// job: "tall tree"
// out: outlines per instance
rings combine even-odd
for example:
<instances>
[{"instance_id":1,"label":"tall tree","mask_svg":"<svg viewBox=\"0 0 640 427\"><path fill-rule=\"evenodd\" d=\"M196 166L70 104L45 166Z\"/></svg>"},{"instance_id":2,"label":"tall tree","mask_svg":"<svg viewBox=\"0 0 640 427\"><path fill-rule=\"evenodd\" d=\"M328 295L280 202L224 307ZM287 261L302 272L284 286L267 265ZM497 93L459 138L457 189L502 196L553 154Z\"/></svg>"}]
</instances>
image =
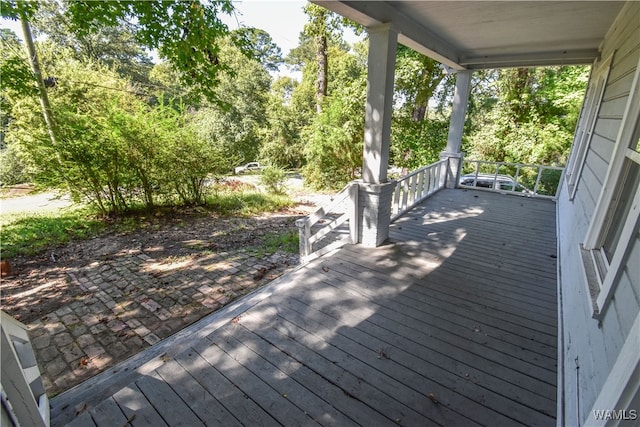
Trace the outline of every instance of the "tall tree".
<instances>
[{"instance_id":1,"label":"tall tree","mask_svg":"<svg viewBox=\"0 0 640 427\"><path fill-rule=\"evenodd\" d=\"M98 27L92 33L79 34L71 21L68 11L69 1L45 0L40 2L40 6L33 18L33 24L35 35L44 35L59 46L71 48L75 54L77 59L86 58L101 62L114 69L122 76L136 82L148 83L148 74L153 64L149 55L135 38L136 26L131 22L120 20L113 27Z\"/></svg>"},{"instance_id":2,"label":"tall tree","mask_svg":"<svg viewBox=\"0 0 640 427\"><path fill-rule=\"evenodd\" d=\"M303 9L309 18L309 22L304 26L304 34L314 40L316 49L315 52L317 67L316 92L316 109L318 113L322 113L322 105L324 97L327 95L328 79L328 41L331 37L331 33L337 28L339 21L335 14L320 6L308 2Z\"/></svg>"},{"instance_id":3,"label":"tall tree","mask_svg":"<svg viewBox=\"0 0 640 427\"><path fill-rule=\"evenodd\" d=\"M332 82L321 113L315 115L311 123L302 130L303 140L305 141L304 152L307 162L303 170L305 178L311 187L337 189L357 177L362 164L362 158L366 93L366 44L355 45L354 51L346 51L340 44L334 45L328 50L332 65L330 72Z\"/></svg>"},{"instance_id":4,"label":"tall tree","mask_svg":"<svg viewBox=\"0 0 640 427\"><path fill-rule=\"evenodd\" d=\"M266 31L257 28L247 27L242 27L233 31L230 35L236 40L236 44L242 46L248 51L252 58L256 60L264 66L269 71L277 72L280 66L284 61L282 55L281 50Z\"/></svg>"},{"instance_id":5,"label":"tall tree","mask_svg":"<svg viewBox=\"0 0 640 427\"><path fill-rule=\"evenodd\" d=\"M299 136L305 119L297 104L293 102L293 94L298 85L297 81L287 76L281 76L273 82L269 95L267 107L267 121L261 132L262 144L260 150L260 159L269 164L283 168L300 168L304 163L303 151L304 145Z\"/></svg>"},{"instance_id":6,"label":"tall tree","mask_svg":"<svg viewBox=\"0 0 640 427\"><path fill-rule=\"evenodd\" d=\"M395 80L396 92L405 99L405 106L411 110L411 117L416 121L423 121L427 116L429 102L432 98L437 88L446 76L440 63L405 46L399 44L396 62L396 76Z\"/></svg>"},{"instance_id":7,"label":"tall tree","mask_svg":"<svg viewBox=\"0 0 640 427\"><path fill-rule=\"evenodd\" d=\"M229 171L238 164L256 160L260 149L260 130L266 124L266 108L269 89L271 82L270 76L260 63L243 55L232 43L221 44L220 54L221 60L226 62L234 74L221 76L216 90L220 98L224 98L226 104L222 107L217 104L206 105L194 114L194 120L198 125L200 136L216 148L224 157L228 163Z\"/></svg>"},{"instance_id":8,"label":"tall tree","mask_svg":"<svg viewBox=\"0 0 640 427\"><path fill-rule=\"evenodd\" d=\"M182 1L78 1L69 2L66 10L73 32L81 38L105 28L116 27L124 22L137 22L135 29L135 39L140 45L150 49L156 49L160 56L171 61L178 72L181 82L195 94L199 94L213 101L219 101L214 90L221 73L228 70L228 66L219 59L220 40L229 33L228 27L220 20L219 14L231 14L234 8L231 0L200 1L196 0ZM0 0L0 8L2 17L15 20L23 16L28 20L32 20L39 6L39 2L27 2L15 0Z\"/></svg>"},{"instance_id":9,"label":"tall tree","mask_svg":"<svg viewBox=\"0 0 640 427\"><path fill-rule=\"evenodd\" d=\"M465 142L465 149L470 156L486 160L536 164L565 164L568 155L588 76L588 67L564 66L526 69L505 69L484 75L487 78L479 83L471 93L472 104L477 106L470 112L471 130Z\"/></svg>"}]
</instances>

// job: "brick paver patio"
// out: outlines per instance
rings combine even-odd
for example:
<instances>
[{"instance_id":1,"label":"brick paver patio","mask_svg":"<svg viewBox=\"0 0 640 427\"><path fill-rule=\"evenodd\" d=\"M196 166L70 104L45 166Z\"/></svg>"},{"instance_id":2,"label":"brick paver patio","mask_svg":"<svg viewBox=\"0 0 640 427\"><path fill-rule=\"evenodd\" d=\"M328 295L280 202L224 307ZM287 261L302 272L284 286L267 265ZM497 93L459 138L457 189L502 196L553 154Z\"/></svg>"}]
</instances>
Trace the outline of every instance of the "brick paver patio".
<instances>
[{"instance_id":1,"label":"brick paver patio","mask_svg":"<svg viewBox=\"0 0 640 427\"><path fill-rule=\"evenodd\" d=\"M139 250L126 250L116 254L109 260L91 262L85 266L65 269L67 283L81 290L73 302L28 324L29 332L49 397L70 388L167 337L226 304L238 296L247 293L277 277L298 263L297 255L279 252L260 258L260 254L241 249L234 251L156 260Z\"/></svg>"}]
</instances>

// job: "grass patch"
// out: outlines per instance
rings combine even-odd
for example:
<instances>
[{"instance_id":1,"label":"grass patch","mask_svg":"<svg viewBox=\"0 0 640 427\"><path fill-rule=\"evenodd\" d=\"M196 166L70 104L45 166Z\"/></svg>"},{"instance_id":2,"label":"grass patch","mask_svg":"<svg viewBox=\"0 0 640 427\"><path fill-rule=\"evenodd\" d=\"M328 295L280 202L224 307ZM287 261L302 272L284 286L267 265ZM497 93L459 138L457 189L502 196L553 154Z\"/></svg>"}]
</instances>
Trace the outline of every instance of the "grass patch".
<instances>
[{"instance_id":1,"label":"grass patch","mask_svg":"<svg viewBox=\"0 0 640 427\"><path fill-rule=\"evenodd\" d=\"M214 212L224 216L252 216L267 212L274 212L294 205L295 204L288 196L264 194L252 191L221 191L209 197L206 207L159 206L154 211L133 209L124 215L109 219L100 219L93 209L87 207L62 209L36 213L16 213L0 215L0 258L9 259L19 255L33 255L49 247L69 242L71 240L88 238L109 230L123 232L146 228L151 231L160 229L166 218L176 215L207 215ZM182 218L175 225L183 228L186 224ZM267 245L271 248L280 245L275 241Z\"/></svg>"},{"instance_id":2,"label":"grass patch","mask_svg":"<svg viewBox=\"0 0 640 427\"><path fill-rule=\"evenodd\" d=\"M19 254L32 255L47 247L67 242L72 239L79 239L91 237L104 230L108 224L97 219L93 212L86 208L76 208L48 212L7 214L0 216L1 237L0 242L0 254L3 259L9 259Z\"/></svg>"},{"instance_id":3,"label":"grass patch","mask_svg":"<svg viewBox=\"0 0 640 427\"><path fill-rule=\"evenodd\" d=\"M290 197L283 195L266 194L257 192L220 192L213 196L210 196L207 200L207 206L212 210L224 216L251 216L260 214L266 212L274 212L296 205Z\"/></svg>"},{"instance_id":4,"label":"grass patch","mask_svg":"<svg viewBox=\"0 0 640 427\"><path fill-rule=\"evenodd\" d=\"M262 258L266 256L271 255L278 251L281 251L295 254L299 252L299 235L297 230L294 230L281 233L267 233L264 237L260 246L251 248L252 251L257 258Z\"/></svg>"},{"instance_id":5,"label":"grass patch","mask_svg":"<svg viewBox=\"0 0 640 427\"><path fill-rule=\"evenodd\" d=\"M264 240L263 247L268 253L273 253L279 250L294 254L299 252L299 234L297 230L291 231L279 234L275 233L267 234Z\"/></svg>"}]
</instances>

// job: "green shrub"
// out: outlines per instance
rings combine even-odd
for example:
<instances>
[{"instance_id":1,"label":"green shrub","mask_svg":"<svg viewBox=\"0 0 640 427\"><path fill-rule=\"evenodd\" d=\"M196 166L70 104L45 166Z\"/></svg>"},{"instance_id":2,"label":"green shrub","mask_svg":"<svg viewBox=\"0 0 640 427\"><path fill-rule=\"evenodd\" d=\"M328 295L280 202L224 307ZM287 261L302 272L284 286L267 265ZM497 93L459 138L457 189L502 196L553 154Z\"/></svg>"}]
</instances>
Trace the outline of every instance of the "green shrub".
<instances>
[{"instance_id":1,"label":"green shrub","mask_svg":"<svg viewBox=\"0 0 640 427\"><path fill-rule=\"evenodd\" d=\"M411 170L433 163L438 160L441 152L445 149L448 134L449 122L442 120L432 119L421 121L416 121L409 117L398 117L392 122L391 149L392 164Z\"/></svg>"},{"instance_id":2,"label":"green shrub","mask_svg":"<svg viewBox=\"0 0 640 427\"><path fill-rule=\"evenodd\" d=\"M359 176L362 163L364 124L364 97L365 93L359 85L343 89L343 97L335 96L325 98L322 112L314 119L313 123L304 129L303 138L306 142L304 152L307 162L303 170L305 181L309 186L315 189L339 189Z\"/></svg>"},{"instance_id":3,"label":"green shrub","mask_svg":"<svg viewBox=\"0 0 640 427\"><path fill-rule=\"evenodd\" d=\"M67 188L75 200L85 200L93 204L104 214L121 214L141 205L148 209L158 205L174 204L195 205L205 203L207 176L221 174L222 155L208 142L198 136L192 116L182 105L168 105L163 102L152 108L133 93L128 83L110 70L95 64L89 64L62 57L57 59L54 72L59 78L59 84L49 94L58 129L57 144L52 144L44 124L37 99L27 97L17 100L13 105L12 116L16 118L10 125L7 137L11 144L16 144L25 155L28 166L33 167L35 181L43 186Z\"/></svg>"},{"instance_id":4,"label":"green shrub","mask_svg":"<svg viewBox=\"0 0 640 427\"><path fill-rule=\"evenodd\" d=\"M207 197L206 204L208 208L222 215L227 216L237 215L244 216L249 216L261 214L265 212L273 212L293 206L294 202L291 198L283 194L266 194L261 192L254 186L235 180L226 180L216 184L213 188L215 190Z\"/></svg>"},{"instance_id":5,"label":"green shrub","mask_svg":"<svg viewBox=\"0 0 640 427\"><path fill-rule=\"evenodd\" d=\"M269 193L276 194L281 194L285 193L286 189L285 183L287 178L287 174L285 170L281 168L274 166L269 166L263 170L260 178L261 182L266 188Z\"/></svg>"},{"instance_id":6,"label":"green shrub","mask_svg":"<svg viewBox=\"0 0 640 427\"><path fill-rule=\"evenodd\" d=\"M10 145L0 150L0 186L5 186L25 183L30 181L25 165L16 149L13 145Z\"/></svg>"}]
</instances>

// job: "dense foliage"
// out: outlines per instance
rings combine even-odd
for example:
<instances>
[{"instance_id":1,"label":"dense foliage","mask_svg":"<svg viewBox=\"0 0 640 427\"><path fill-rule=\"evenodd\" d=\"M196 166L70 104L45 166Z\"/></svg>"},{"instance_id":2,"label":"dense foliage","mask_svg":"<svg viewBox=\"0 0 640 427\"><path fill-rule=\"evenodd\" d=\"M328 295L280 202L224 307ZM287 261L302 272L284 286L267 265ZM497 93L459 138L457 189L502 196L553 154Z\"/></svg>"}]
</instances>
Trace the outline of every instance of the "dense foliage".
<instances>
[{"instance_id":1,"label":"dense foliage","mask_svg":"<svg viewBox=\"0 0 640 427\"><path fill-rule=\"evenodd\" d=\"M42 51L57 51L48 60L54 65L51 69L57 77L56 87L50 92L52 108L56 115L59 137L55 146L46 131L37 101L32 97L21 98L14 103L12 111L13 118L7 138L9 144L23 154L31 170L35 181L47 186L67 187L75 197L89 200L106 212L124 212L138 202L151 207L158 201L176 196L184 203L200 203L203 199L203 187L208 173L221 173L219 156L210 145L198 138L190 116L179 106L169 107L163 106L151 107L132 93L127 81L102 65L78 61L70 57L66 50L45 46Z\"/></svg>"},{"instance_id":2,"label":"dense foliage","mask_svg":"<svg viewBox=\"0 0 640 427\"><path fill-rule=\"evenodd\" d=\"M489 96L494 100L482 102L494 106L475 112L469 116L473 122L473 131L468 134L467 139L466 150L469 156L479 159L533 164L564 165L567 159L581 104L588 77L588 69L584 67L549 67L534 69L509 69L496 71L495 75L479 84L487 84L491 91ZM475 98L481 98L482 94L477 94Z\"/></svg>"},{"instance_id":3,"label":"dense foliage","mask_svg":"<svg viewBox=\"0 0 640 427\"><path fill-rule=\"evenodd\" d=\"M3 17L30 19L37 33L48 36L37 44L59 140L53 143L42 115L36 84L19 39L11 32L2 31L1 87L0 184L31 180L44 186L66 187L77 197L92 201L105 212L122 212L139 205L150 207L168 203L204 204L208 184L233 171L233 167L256 159L274 167L267 170L266 182L274 192L281 191L282 169L300 169L310 187L335 189L360 176L366 95L367 40L350 45L342 39L345 28L358 27L315 5L304 6L309 22L300 36L299 43L285 58L266 32L248 27L229 32L218 15L232 12L231 1L139 2L40 1L24 2L1 0ZM554 67L535 69L490 70L474 72L463 149L469 158L526 163L563 164L568 154L588 74L586 67ZM446 143L454 79L435 61L401 45L397 55L391 154L392 164L410 170L437 160ZM300 79L273 75L283 64L300 73ZM153 64L147 49L155 48L163 61Z\"/></svg>"}]
</instances>

